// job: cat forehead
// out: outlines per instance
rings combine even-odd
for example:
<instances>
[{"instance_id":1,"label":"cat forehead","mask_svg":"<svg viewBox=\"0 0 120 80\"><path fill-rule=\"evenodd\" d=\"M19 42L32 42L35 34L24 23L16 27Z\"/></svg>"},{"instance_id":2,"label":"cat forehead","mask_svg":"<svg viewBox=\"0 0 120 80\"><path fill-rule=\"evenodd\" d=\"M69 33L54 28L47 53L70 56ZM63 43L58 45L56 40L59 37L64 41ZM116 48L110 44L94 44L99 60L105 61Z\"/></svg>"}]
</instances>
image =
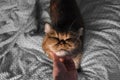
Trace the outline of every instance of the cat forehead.
<instances>
[{"instance_id":1,"label":"cat forehead","mask_svg":"<svg viewBox=\"0 0 120 80\"><path fill-rule=\"evenodd\" d=\"M71 36L75 36L79 33L70 31L68 32L58 32L54 30L53 29L50 33L49 31L49 35L53 36L57 36L62 35L60 36L65 36L65 35L69 37Z\"/></svg>"}]
</instances>

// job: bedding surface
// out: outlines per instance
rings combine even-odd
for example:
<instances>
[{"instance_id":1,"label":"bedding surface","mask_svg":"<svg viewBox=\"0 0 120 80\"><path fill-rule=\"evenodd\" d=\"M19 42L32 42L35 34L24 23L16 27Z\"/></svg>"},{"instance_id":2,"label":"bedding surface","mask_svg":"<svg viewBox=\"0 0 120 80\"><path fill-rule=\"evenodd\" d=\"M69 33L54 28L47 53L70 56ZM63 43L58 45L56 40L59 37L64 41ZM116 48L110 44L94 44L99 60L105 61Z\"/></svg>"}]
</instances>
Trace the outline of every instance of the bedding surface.
<instances>
[{"instance_id":1,"label":"bedding surface","mask_svg":"<svg viewBox=\"0 0 120 80\"><path fill-rule=\"evenodd\" d=\"M37 20L34 13L41 11L39 16L41 21L40 22L48 22L50 21L49 16L49 9L48 11L49 5L49 0L0 0L0 80L53 80L52 75L52 61L47 58L42 49L41 45L43 37L43 32L36 34L34 30L38 29L37 24ZM81 13L83 17L85 27L84 40L84 54L82 60L81 66L82 68L82 72L78 73L78 80L120 80L120 21L120 1L118 0L76 0L80 9ZM37 3L38 3L40 4L40 8L37 12L36 7ZM40 23L39 28L40 26L41 32L44 24Z\"/></svg>"}]
</instances>

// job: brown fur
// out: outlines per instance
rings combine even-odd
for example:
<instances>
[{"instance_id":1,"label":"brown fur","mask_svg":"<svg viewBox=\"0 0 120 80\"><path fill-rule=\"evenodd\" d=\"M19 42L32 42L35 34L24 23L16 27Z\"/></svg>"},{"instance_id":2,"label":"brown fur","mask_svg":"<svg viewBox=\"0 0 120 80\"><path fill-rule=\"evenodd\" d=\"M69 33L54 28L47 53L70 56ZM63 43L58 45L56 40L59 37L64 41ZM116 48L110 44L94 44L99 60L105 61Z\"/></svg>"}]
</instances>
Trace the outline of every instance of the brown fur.
<instances>
[{"instance_id":1,"label":"brown fur","mask_svg":"<svg viewBox=\"0 0 120 80\"><path fill-rule=\"evenodd\" d=\"M76 68L79 68L81 58L82 54L81 49L81 41L79 37L80 36L80 32L78 31L79 32L74 32L60 33L56 32L55 30L51 28L49 24L47 24L50 28L51 29L47 32L46 33L45 37L44 38L43 43L42 45L43 49L50 59L51 59L53 58L49 55L51 51L54 52L59 52L57 51L64 50L69 52L71 53L67 56L72 56L73 59L75 63Z\"/></svg>"},{"instance_id":2,"label":"brown fur","mask_svg":"<svg viewBox=\"0 0 120 80\"><path fill-rule=\"evenodd\" d=\"M50 24L46 23L45 26L45 34L42 46L43 48L43 49L50 59L52 59L51 55L50 57L50 52L52 51L54 53L61 57L61 55L64 56L71 56L75 64L77 70L79 68L82 54L82 45L81 38L80 38L82 35L82 30L83 26L82 21L79 10L79 8L78 8L76 3L75 0L51 0L50 5L50 12L51 22Z\"/></svg>"}]
</instances>

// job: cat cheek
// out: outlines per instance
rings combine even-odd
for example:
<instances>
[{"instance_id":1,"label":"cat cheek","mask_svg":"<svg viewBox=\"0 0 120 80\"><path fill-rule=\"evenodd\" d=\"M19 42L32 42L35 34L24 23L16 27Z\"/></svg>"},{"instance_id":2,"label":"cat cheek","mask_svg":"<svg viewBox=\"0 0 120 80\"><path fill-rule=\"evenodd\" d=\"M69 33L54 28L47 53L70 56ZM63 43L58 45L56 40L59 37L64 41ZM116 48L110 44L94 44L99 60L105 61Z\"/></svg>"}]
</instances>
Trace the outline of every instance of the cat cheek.
<instances>
[{"instance_id":1,"label":"cat cheek","mask_svg":"<svg viewBox=\"0 0 120 80\"><path fill-rule=\"evenodd\" d=\"M57 49L54 44L50 44L52 45L48 45L48 48L51 50L49 51L56 52L57 50Z\"/></svg>"}]
</instances>

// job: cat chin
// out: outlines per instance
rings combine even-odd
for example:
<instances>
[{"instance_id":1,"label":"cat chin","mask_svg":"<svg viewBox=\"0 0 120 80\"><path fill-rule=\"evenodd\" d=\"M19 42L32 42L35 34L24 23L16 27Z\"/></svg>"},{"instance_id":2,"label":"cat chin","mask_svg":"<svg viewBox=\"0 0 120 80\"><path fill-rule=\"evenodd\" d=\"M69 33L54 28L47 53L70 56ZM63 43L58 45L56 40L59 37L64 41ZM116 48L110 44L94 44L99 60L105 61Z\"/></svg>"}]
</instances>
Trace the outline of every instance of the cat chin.
<instances>
[{"instance_id":1,"label":"cat chin","mask_svg":"<svg viewBox=\"0 0 120 80\"><path fill-rule=\"evenodd\" d=\"M54 53L57 55L57 56L62 57L70 55L70 52L64 50L60 50L60 51Z\"/></svg>"}]
</instances>

